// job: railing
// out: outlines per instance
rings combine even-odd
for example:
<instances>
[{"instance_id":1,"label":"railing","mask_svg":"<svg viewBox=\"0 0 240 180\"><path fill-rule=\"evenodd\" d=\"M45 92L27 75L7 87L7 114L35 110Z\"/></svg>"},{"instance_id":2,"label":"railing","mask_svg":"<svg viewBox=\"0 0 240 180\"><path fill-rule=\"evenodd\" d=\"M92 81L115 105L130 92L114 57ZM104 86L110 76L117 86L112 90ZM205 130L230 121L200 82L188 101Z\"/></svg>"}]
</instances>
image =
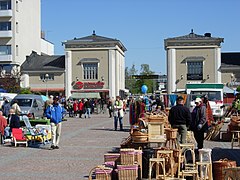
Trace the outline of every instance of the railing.
<instances>
[{"instance_id":1,"label":"railing","mask_svg":"<svg viewBox=\"0 0 240 180\"><path fill-rule=\"evenodd\" d=\"M12 13L13 15L12 11L13 10L0 10L0 17L12 17Z\"/></svg>"}]
</instances>

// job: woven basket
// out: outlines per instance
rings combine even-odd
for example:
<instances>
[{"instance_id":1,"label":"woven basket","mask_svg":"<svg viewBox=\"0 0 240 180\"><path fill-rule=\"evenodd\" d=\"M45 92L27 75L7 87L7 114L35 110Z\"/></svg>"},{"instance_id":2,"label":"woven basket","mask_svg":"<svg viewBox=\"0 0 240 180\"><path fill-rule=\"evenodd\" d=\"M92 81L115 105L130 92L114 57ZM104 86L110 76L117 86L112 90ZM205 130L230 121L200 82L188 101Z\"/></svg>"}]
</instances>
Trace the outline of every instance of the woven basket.
<instances>
[{"instance_id":1,"label":"woven basket","mask_svg":"<svg viewBox=\"0 0 240 180\"><path fill-rule=\"evenodd\" d=\"M133 142L146 142L148 139L148 134L147 133L143 133L138 131L134 131L131 135Z\"/></svg>"},{"instance_id":2,"label":"woven basket","mask_svg":"<svg viewBox=\"0 0 240 180\"><path fill-rule=\"evenodd\" d=\"M106 153L108 154L104 154L104 162L112 162L112 161L116 163L114 164L120 164L120 153Z\"/></svg>"},{"instance_id":3,"label":"woven basket","mask_svg":"<svg viewBox=\"0 0 240 180\"><path fill-rule=\"evenodd\" d=\"M231 116L230 124L233 126L235 126L239 127L240 125L240 117L238 116Z\"/></svg>"},{"instance_id":4,"label":"woven basket","mask_svg":"<svg viewBox=\"0 0 240 180\"><path fill-rule=\"evenodd\" d=\"M177 138L178 130L179 129L165 128L166 138L168 140L172 139L176 139Z\"/></svg>"},{"instance_id":5,"label":"woven basket","mask_svg":"<svg viewBox=\"0 0 240 180\"><path fill-rule=\"evenodd\" d=\"M135 150L134 160L136 164L137 163L140 167L140 177L141 175L140 180L142 177L142 165L143 167L142 162L142 154L143 154L142 150Z\"/></svg>"},{"instance_id":6,"label":"woven basket","mask_svg":"<svg viewBox=\"0 0 240 180\"><path fill-rule=\"evenodd\" d=\"M136 180L138 177L138 165L119 165L117 166L118 174L118 180Z\"/></svg>"},{"instance_id":7,"label":"woven basket","mask_svg":"<svg viewBox=\"0 0 240 180\"><path fill-rule=\"evenodd\" d=\"M214 161L213 164L213 176L214 180L224 180L224 176L223 171L225 168L234 167L236 167L236 161L225 159L222 160L221 158L219 161Z\"/></svg>"},{"instance_id":8,"label":"woven basket","mask_svg":"<svg viewBox=\"0 0 240 180\"><path fill-rule=\"evenodd\" d=\"M120 157L121 165L133 165L135 161L135 149L131 148L123 148L125 149L120 149Z\"/></svg>"},{"instance_id":9,"label":"woven basket","mask_svg":"<svg viewBox=\"0 0 240 180\"><path fill-rule=\"evenodd\" d=\"M93 180L92 179L93 172L95 172L96 178L94 179L99 180L111 180L112 174L113 169L111 168L110 168L103 166L97 166L95 167L90 171L89 176L89 180Z\"/></svg>"}]
</instances>

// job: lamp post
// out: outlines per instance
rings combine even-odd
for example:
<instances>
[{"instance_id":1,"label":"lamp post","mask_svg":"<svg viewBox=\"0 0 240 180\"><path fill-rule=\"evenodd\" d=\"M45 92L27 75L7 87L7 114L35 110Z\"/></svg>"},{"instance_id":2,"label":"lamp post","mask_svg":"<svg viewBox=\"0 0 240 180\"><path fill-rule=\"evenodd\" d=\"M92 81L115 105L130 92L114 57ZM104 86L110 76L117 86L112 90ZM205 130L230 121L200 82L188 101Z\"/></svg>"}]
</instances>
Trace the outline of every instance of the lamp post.
<instances>
[{"instance_id":1,"label":"lamp post","mask_svg":"<svg viewBox=\"0 0 240 180\"><path fill-rule=\"evenodd\" d=\"M47 84L49 79L49 74L45 74L45 78L46 86L46 95L48 98L48 88Z\"/></svg>"}]
</instances>

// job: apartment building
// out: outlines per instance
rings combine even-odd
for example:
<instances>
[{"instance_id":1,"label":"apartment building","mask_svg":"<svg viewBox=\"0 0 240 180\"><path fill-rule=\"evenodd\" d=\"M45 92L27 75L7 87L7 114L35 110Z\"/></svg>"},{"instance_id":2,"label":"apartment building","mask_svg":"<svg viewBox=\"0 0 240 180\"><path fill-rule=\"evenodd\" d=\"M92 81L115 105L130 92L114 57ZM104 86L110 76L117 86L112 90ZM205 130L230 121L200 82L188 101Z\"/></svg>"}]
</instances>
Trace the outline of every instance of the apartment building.
<instances>
[{"instance_id":1,"label":"apartment building","mask_svg":"<svg viewBox=\"0 0 240 180\"><path fill-rule=\"evenodd\" d=\"M20 67L22 63L26 60L26 56L31 54L34 50L37 54L54 55L54 45L43 38L45 37L41 37L41 0L0 0L0 78L10 78L9 80L13 78L19 78L20 74ZM0 83L0 87L5 85Z\"/></svg>"}]
</instances>

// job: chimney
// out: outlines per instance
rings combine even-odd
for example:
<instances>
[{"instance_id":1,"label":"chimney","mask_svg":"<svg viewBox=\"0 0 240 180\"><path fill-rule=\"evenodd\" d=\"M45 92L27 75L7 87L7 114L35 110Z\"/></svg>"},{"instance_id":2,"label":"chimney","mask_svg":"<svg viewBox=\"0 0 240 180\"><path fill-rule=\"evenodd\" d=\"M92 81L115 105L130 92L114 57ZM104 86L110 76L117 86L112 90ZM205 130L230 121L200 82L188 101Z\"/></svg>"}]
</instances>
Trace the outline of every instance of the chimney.
<instances>
[{"instance_id":1,"label":"chimney","mask_svg":"<svg viewBox=\"0 0 240 180\"><path fill-rule=\"evenodd\" d=\"M207 37L211 37L211 33L205 33L204 36Z\"/></svg>"}]
</instances>

